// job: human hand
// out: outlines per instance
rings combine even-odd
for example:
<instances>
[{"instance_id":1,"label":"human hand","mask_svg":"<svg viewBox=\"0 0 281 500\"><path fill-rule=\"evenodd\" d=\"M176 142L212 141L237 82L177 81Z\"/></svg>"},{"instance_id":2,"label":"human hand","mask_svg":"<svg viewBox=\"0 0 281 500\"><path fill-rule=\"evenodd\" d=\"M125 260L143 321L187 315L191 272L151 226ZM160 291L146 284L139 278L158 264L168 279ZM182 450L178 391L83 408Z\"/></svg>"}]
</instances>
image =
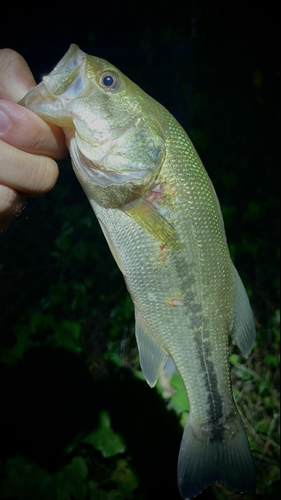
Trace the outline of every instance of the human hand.
<instances>
[{"instance_id":1,"label":"human hand","mask_svg":"<svg viewBox=\"0 0 281 500\"><path fill-rule=\"evenodd\" d=\"M24 195L39 195L48 191L55 185L58 175L58 167L54 159L58 160L65 157L68 153L62 129L47 123L29 110L16 104L36 83L26 62L21 55L10 49L1 49L0 54L0 233L4 231L9 225L14 216L19 214L25 206L25 200Z\"/></svg>"}]
</instances>

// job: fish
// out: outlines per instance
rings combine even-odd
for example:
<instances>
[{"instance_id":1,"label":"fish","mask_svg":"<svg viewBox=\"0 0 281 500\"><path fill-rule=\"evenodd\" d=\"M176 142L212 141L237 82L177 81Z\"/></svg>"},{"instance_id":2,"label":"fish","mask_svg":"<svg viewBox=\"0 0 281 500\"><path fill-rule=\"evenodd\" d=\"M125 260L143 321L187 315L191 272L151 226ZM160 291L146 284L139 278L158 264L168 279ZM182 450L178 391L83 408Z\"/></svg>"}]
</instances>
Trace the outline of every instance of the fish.
<instances>
[{"instance_id":1,"label":"fish","mask_svg":"<svg viewBox=\"0 0 281 500\"><path fill-rule=\"evenodd\" d=\"M250 355L255 341L255 321L246 291L230 257L220 205L213 185L188 135L168 110L141 89L112 64L98 57L88 55L73 43L67 52L50 74L19 102L47 122L54 123L64 130L74 171L95 213L113 256L123 275L135 308L135 331L142 371L149 385L154 386L168 358L172 358L183 381L189 401L190 411L180 447L178 463L178 487L183 500L192 499L216 481L231 489L241 492L254 492L256 483L255 467L242 419L233 399L229 365L229 344L231 336L245 358Z\"/></svg>"}]
</instances>

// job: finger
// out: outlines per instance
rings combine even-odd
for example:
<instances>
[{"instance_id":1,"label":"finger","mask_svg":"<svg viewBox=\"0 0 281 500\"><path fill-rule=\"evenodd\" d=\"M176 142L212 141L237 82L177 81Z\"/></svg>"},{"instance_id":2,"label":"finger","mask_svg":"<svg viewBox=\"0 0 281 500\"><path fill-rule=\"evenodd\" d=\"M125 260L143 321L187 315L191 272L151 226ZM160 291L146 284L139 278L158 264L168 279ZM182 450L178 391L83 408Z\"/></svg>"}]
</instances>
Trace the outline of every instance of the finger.
<instances>
[{"instance_id":1,"label":"finger","mask_svg":"<svg viewBox=\"0 0 281 500\"><path fill-rule=\"evenodd\" d=\"M50 190L56 183L58 176L58 167L55 161L51 158L44 156L32 154L20 150L0 140L0 148L1 152L0 163L0 182L15 189L25 194L36 195L42 194Z\"/></svg>"},{"instance_id":2,"label":"finger","mask_svg":"<svg viewBox=\"0 0 281 500\"><path fill-rule=\"evenodd\" d=\"M0 233L7 229L10 224L15 216L19 215L26 205L25 198L21 194L17 192L13 189L6 186L0 184Z\"/></svg>"},{"instance_id":3,"label":"finger","mask_svg":"<svg viewBox=\"0 0 281 500\"><path fill-rule=\"evenodd\" d=\"M24 151L50 156L56 159L60 159L66 157L68 152L65 142L65 137L61 128L48 124L29 110L13 102L0 99L0 139Z\"/></svg>"},{"instance_id":4,"label":"finger","mask_svg":"<svg viewBox=\"0 0 281 500\"><path fill-rule=\"evenodd\" d=\"M2 49L0 52L0 72L1 76L0 87L0 98L17 102L32 88L37 85L30 70L24 58L16 52L10 49Z\"/></svg>"}]
</instances>

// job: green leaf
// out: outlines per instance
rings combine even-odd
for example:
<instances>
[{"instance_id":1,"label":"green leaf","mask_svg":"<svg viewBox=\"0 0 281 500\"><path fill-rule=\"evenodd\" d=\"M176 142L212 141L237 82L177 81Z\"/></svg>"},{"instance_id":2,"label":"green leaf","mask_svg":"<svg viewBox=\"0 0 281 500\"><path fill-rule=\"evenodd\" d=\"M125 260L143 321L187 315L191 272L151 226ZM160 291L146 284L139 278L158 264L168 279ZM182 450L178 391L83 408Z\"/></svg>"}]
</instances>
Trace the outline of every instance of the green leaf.
<instances>
[{"instance_id":1,"label":"green leaf","mask_svg":"<svg viewBox=\"0 0 281 500\"><path fill-rule=\"evenodd\" d=\"M109 349L104 353L103 357L106 362L110 362L115 364L116 366L120 367L121 365L121 358L119 353L115 351L118 349L114 343L113 345L111 345Z\"/></svg>"},{"instance_id":2,"label":"green leaf","mask_svg":"<svg viewBox=\"0 0 281 500\"><path fill-rule=\"evenodd\" d=\"M276 356L268 354L267 356L266 354L265 361L267 366L273 368L278 368L280 365L280 360L279 356Z\"/></svg>"},{"instance_id":3,"label":"green leaf","mask_svg":"<svg viewBox=\"0 0 281 500\"><path fill-rule=\"evenodd\" d=\"M257 423L256 428L255 427L256 432L267 435L270 427L271 419L270 419L267 417L265 417Z\"/></svg>"},{"instance_id":4,"label":"green leaf","mask_svg":"<svg viewBox=\"0 0 281 500\"><path fill-rule=\"evenodd\" d=\"M65 467L57 476L61 475L61 490L66 493L67 493L76 500L84 500L87 494L88 487L86 481L88 473L88 469L85 461L83 457L75 457L70 464Z\"/></svg>"},{"instance_id":5,"label":"green leaf","mask_svg":"<svg viewBox=\"0 0 281 500\"><path fill-rule=\"evenodd\" d=\"M54 318L50 315L42 315L38 310L29 316L27 325L21 323L15 326L16 341L14 345L9 349L3 350L0 358L2 362L8 364L12 364L23 358L24 353L26 349L38 346L40 341L35 341L30 337L35 334L40 330L47 327L52 328L54 324Z\"/></svg>"},{"instance_id":6,"label":"green leaf","mask_svg":"<svg viewBox=\"0 0 281 500\"><path fill-rule=\"evenodd\" d=\"M177 414L179 415L183 413L185 411L189 411L189 405L187 397L185 388L182 380L178 372L176 372L172 375L170 383L176 389L176 393L171 397L171 403L172 407Z\"/></svg>"},{"instance_id":7,"label":"green leaf","mask_svg":"<svg viewBox=\"0 0 281 500\"><path fill-rule=\"evenodd\" d=\"M147 381L146 380L144 376L142 371L141 370L137 370L133 373L134 377L135 377L139 380L143 381ZM162 389L159 391L162 392Z\"/></svg>"},{"instance_id":8,"label":"green leaf","mask_svg":"<svg viewBox=\"0 0 281 500\"><path fill-rule=\"evenodd\" d=\"M13 348L3 350L1 353L0 359L4 364L11 365L15 363L19 360L23 358L24 351L29 348L38 346L40 342L34 342L30 337L33 333L24 326L22 328L22 332L16 335L16 343L11 347Z\"/></svg>"},{"instance_id":9,"label":"green leaf","mask_svg":"<svg viewBox=\"0 0 281 500\"><path fill-rule=\"evenodd\" d=\"M58 325L55 332L53 336L55 344L53 345L56 347L62 347L68 349L77 353L80 353L82 349L80 342L81 327L80 324L74 321L66 320L62 320Z\"/></svg>"},{"instance_id":10,"label":"green leaf","mask_svg":"<svg viewBox=\"0 0 281 500\"><path fill-rule=\"evenodd\" d=\"M122 494L119 490L110 490L109 492L99 489L98 484L98 483L91 481L90 484L90 500L124 500L124 498Z\"/></svg>"},{"instance_id":11,"label":"green leaf","mask_svg":"<svg viewBox=\"0 0 281 500\"><path fill-rule=\"evenodd\" d=\"M184 428L185 428L186 424L187 424L188 416L189 415L188 412L184 411L181 416L180 423L181 427Z\"/></svg>"},{"instance_id":12,"label":"green leaf","mask_svg":"<svg viewBox=\"0 0 281 500\"><path fill-rule=\"evenodd\" d=\"M115 481L119 489L122 493L124 499L128 499L132 498L133 491L138 487L138 482L136 477L126 461L127 460L118 460L117 464L117 468L115 470L112 475L112 480Z\"/></svg>"},{"instance_id":13,"label":"green leaf","mask_svg":"<svg viewBox=\"0 0 281 500\"><path fill-rule=\"evenodd\" d=\"M8 459L6 464L7 476L2 485L2 490L0 490L1 500L13 498L17 500L85 500L88 489L88 485L86 481L88 473L87 465L83 457L77 457L73 458L72 462L59 472L52 476L44 469L20 456L13 459Z\"/></svg>"},{"instance_id":14,"label":"green leaf","mask_svg":"<svg viewBox=\"0 0 281 500\"><path fill-rule=\"evenodd\" d=\"M121 453L124 453L126 449L126 446L121 436L112 430L111 425L110 417L107 411L100 412L100 419L98 429L86 437L83 442L91 444L95 449L101 452L104 457L111 457Z\"/></svg>"},{"instance_id":15,"label":"green leaf","mask_svg":"<svg viewBox=\"0 0 281 500\"><path fill-rule=\"evenodd\" d=\"M234 366L236 366L239 360L239 356L236 354L232 354L230 357L230 363Z\"/></svg>"},{"instance_id":16,"label":"green leaf","mask_svg":"<svg viewBox=\"0 0 281 500\"><path fill-rule=\"evenodd\" d=\"M263 398L263 403L264 407L268 410L278 410L280 406L279 400L280 399L269 396L267 396Z\"/></svg>"},{"instance_id":17,"label":"green leaf","mask_svg":"<svg viewBox=\"0 0 281 500\"><path fill-rule=\"evenodd\" d=\"M127 320L131 318L133 316L134 312L134 306L131 298L129 294L126 294L125 297L123 305L123 310L124 318Z\"/></svg>"},{"instance_id":18,"label":"green leaf","mask_svg":"<svg viewBox=\"0 0 281 500\"><path fill-rule=\"evenodd\" d=\"M277 465L274 466L270 468L272 469L269 472L269 478L271 482L280 481L280 467Z\"/></svg>"},{"instance_id":19,"label":"green leaf","mask_svg":"<svg viewBox=\"0 0 281 500\"><path fill-rule=\"evenodd\" d=\"M45 470L42 469L37 465L30 462L20 455L13 459L7 459L6 466L7 474L6 478L3 482L1 494L1 498L5 499L14 498L17 500L34 500L43 499L42 492L47 488L51 478L50 474Z\"/></svg>"}]
</instances>

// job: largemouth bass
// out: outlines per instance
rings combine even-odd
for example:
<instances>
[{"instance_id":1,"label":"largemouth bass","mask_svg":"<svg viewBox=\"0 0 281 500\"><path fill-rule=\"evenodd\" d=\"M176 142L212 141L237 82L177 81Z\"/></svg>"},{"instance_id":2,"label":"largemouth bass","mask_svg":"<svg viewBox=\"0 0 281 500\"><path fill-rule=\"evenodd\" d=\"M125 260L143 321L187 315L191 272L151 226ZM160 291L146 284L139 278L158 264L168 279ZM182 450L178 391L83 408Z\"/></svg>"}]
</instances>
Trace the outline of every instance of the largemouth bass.
<instances>
[{"instance_id":1,"label":"largemouth bass","mask_svg":"<svg viewBox=\"0 0 281 500\"><path fill-rule=\"evenodd\" d=\"M255 488L255 472L249 445L241 418L233 400L229 370L229 338L231 334L245 358L249 356L255 339L255 328L253 316L245 289L230 259L219 202L212 184L193 145L183 129L169 112L107 61L86 54L75 45L71 45L70 49L52 72L20 102L48 122L53 122L64 129L75 173L83 188L97 217L112 253L124 277L135 307L136 335L142 370L149 385L153 387L168 357L172 358L184 382L190 405L190 412L181 445L178 464L178 483L182 499L191 499L216 481L241 492L252 492Z\"/></svg>"}]
</instances>

